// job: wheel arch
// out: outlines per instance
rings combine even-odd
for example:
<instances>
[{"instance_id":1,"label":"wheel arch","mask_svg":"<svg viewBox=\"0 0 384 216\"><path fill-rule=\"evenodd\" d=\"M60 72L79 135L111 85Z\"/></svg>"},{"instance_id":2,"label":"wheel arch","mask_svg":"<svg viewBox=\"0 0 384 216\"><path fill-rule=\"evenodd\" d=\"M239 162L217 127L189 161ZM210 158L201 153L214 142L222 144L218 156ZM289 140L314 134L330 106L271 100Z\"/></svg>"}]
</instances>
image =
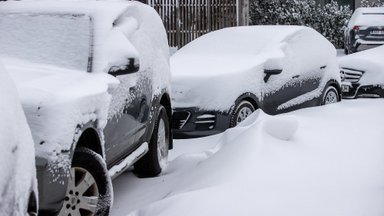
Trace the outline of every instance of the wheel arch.
<instances>
[{"instance_id":1,"label":"wheel arch","mask_svg":"<svg viewBox=\"0 0 384 216\"><path fill-rule=\"evenodd\" d=\"M339 82L337 80L333 79L332 79L328 81L323 91L324 91L326 90L328 86L330 86L335 87L338 92L337 92L339 96L339 101L341 100L342 96L341 86ZM323 92L322 96L324 93L326 92Z\"/></svg>"},{"instance_id":2,"label":"wheel arch","mask_svg":"<svg viewBox=\"0 0 384 216\"><path fill-rule=\"evenodd\" d=\"M79 135L77 139L76 138L74 144L73 148L73 152L78 148L83 147L87 148L95 152L105 158L104 150L101 139L102 136L100 131L93 125L95 124L91 122L81 127Z\"/></svg>"},{"instance_id":3,"label":"wheel arch","mask_svg":"<svg viewBox=\"0 0 384 216\"><path fill-rule=\"evenodd\" d=\"M241 101L245 101L244 100L249 102L254 106L255 110L260 108L259 103L260 103L258 99L255 94L248 92L243 94L238 97L233 105L230 110L230 114L232 114L234 111L234 109L238 103L239 104Z\"/></svg>"}]
</instances>

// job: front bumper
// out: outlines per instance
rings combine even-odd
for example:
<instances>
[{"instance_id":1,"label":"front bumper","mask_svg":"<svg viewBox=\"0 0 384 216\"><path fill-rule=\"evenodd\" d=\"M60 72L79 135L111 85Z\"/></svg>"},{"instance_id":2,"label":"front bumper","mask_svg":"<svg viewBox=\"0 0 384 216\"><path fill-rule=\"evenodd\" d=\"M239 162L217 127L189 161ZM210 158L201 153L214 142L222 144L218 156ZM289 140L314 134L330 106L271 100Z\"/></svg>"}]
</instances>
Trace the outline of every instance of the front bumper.
<instances>
[{"instance_id":1,"label":"front bumper","mask_svg":"<svg viewBox=\"0 0 384 216\"><path fill-rule=\"evenodd\" d=\"M60 167L59 164L53 166L46 158L37 157L36 160L37 178L38 182L39 202L39 215L53 215L61 209L64 197L65 197L67 185L68 180L69 170L64 167Z\"/></svg>"},{"instance_id":2,"label":"front bumper","mask_svg":"<svg viewBox=\"0 0 384 216\"><path fill-rule=\"evenodd\" d=\"M366 98L384 98L384 84L380 85L379 84L375 85L361 85L358 83L353 83L351 84L343 84L342 87L343 91L342 95L343 99ZM349 90L347 92L346 88L347 89Z\"/></svg>"},{"instance_id":3,"label":"front bumper","mask_svg":"<svg viewBox=\"0 0 384 216\"><path fill-rule=\"evenodd\" d=\"M223 132L229 128L230 122L230 117L229 113L225 112L211 111L201 110L197 108L174 108L172 127L173 133L173 138L178 139L189 138L193 138L207 136L217 134Z\"/></svg>"}]
</instances>

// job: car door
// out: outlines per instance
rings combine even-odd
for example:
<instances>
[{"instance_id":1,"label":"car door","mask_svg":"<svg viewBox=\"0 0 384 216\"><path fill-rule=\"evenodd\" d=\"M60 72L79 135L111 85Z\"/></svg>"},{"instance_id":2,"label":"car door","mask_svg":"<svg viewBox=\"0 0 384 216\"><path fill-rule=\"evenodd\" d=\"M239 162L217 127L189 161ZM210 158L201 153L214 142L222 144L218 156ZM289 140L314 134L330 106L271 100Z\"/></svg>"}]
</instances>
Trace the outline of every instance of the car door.
<instances>
[{"instance_id":1,"label":"car door","mask_svg":"<svg viewBox=\"0 0 384 216\"><path fill-rule=\"evenodd\" d=\"M135 70L134 72L124 73L125 69L123 69L122 73L116 72L111 72L112 75L116 76L120 83L111 93L111 100L108 117L108 121L104 131L106 158L108 167L110 167L124 158L135 148L135 137L139 130L138 120L139 116L141 98L138 97L140 71ZM126 68L138 65L139 59L139 55L136 49L128 39L124 31L124 25L115 24L115 28L112 30L108 39L114 41L118 38L119 46L112 46L112 52L115 51L120 54L117 60L111 58L109 64L113 65L111 68L117 68L118 72L122 68ZM114 66L115 62L118 64L122 64L122 59L126 59L125 65L121 66Z\"/></svg>"},{"instance_id":2,"label":"car door","mask_svg":"<svg viewBox=\"0 0 384 216\"><path fill-rule=\"evenodd\" d=\"M129 74L116 77L120 80L120 85L115 89L113 90L108 122L104 130L105 140L105 147L107 163L109 167L123 159L132 149L135 142L135 136L138 131L138 126L137 121L139 113L139 102L136 96L137 84L137 74Z\"/></svg>"},{"instance_id":3,"label":"car door","mask_svg":"<svg viewBox=\"0 0 384 216\"><path fill-rule=\"evenodd\" d=\"M138 113L136 121L137 123L137 132L135 136L135 145L139 145L143 142L148 141L150 134L146 134L149 122L152 118L154 117L150 115L152 107L153 99L153 91L152 87L153 77L153 72L151 68L143 68L139 75L138 79L138 83L136 91L136 95L138 108Z\"/></svg>"},{"instance_id":4,"label":"car door","mask_svg":"<svg viewBox=\"0 0 384 216\"><path fill-rule=\"evenodd\" d=\"M299 80L300 78L300 74L298 68L295 63L292 59L286 58L279 60L283 62L279 63L273 63L279 65L284 65L284 66L279 74L270 75L269 78L267 73L264 74L264 81L262 85L264 85L263 89L264 89L263 93L262 108L266 113L271 114L275 114L280 113L282 109L280 106L296 97L299 93L299 88L300 84Z\"/></svg>"}]
</instances>

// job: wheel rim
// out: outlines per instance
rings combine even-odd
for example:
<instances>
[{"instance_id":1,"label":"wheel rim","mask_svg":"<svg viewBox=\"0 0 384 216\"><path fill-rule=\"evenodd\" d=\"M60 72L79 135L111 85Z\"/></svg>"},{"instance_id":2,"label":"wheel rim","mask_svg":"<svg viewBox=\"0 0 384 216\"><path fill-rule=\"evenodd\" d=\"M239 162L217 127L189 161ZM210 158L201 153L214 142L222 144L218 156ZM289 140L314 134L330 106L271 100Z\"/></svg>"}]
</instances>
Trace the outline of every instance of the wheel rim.
<instances>
[{"instance_id":1,"label":"wheel rim","mask_svg":"<svg viewBox=\"0 0 384 216\"><path fill-rule=\"evenodd\" d=\"M160 167L162 170L166 167L168 159L168 150L169 146L166 135L166 128L165 123L163 119L160 119L158 125L157 144L157 154Z\"/></svg>"},{"instance_id":2,"label":"wheel rim","mask_svg":"<svg viewBox=\"0 0 384 216\"><path fill-rule=\"evenodd\" d=\"M68 186L66 196L64 200L63 206L58 216L91 216L96 214L97 206L99 199L99 193L96 182L94 178L91 173L84 169L80 167L73 167L70 171L70 177L68 182Z\"/></svg>"},{"instance_id":3,"label":"wheel rim","mask_svg":"<svg viewBox=\"0 0 384 216\"><path fill-rule=\"evenodd\" d=\"M243 121L254 112L253 111L251 108L247 107L244 107L240 109L236 118L236 125Z\"/></svg>"},{"instance_id":4,"label":"wheel rim","mask_svg":"<svg viewBox=\"0 0 384 216\"><path fill-rule=\"evenodd\" d=\"M337 92L332 91L334 90L329 90L326 95L324 101L325 106L326 104L330 104L335 103L338 101L338 97L336 93Z\"/></svg>"}]
</instances>

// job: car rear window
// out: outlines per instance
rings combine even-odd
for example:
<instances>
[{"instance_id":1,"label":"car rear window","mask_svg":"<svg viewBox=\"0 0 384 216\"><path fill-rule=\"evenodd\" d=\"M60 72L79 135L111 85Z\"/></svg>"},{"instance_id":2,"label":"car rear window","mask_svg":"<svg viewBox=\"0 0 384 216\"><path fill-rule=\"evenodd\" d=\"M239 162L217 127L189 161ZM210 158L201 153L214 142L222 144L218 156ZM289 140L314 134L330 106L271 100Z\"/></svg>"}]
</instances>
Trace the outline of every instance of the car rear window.
<instances>
[{"instance_id":1,"label":"car rear window","mask_svg":"<svg viewBox=\"0 0 384 216\"><path fill-rule=\"evenodd\" d=\"M15 58L29 61L35 63L47 64L70 69L83 70L88 70L88 59L90 55L91 33L91 20L89 16L80 14L45 14L11 13L0 13L0 55L6 57Z\"/></svg>"},{"instance_id":2,"label":"car rear window","mask_svg":"<svg viewBox=\"0 0 384 216\"><path fill-rule=\"evenodd\" d=\"M356 24L354 25L365 26L384 26L384 13L362 13L356 20Z\"/></svg>"}]
</instances>

